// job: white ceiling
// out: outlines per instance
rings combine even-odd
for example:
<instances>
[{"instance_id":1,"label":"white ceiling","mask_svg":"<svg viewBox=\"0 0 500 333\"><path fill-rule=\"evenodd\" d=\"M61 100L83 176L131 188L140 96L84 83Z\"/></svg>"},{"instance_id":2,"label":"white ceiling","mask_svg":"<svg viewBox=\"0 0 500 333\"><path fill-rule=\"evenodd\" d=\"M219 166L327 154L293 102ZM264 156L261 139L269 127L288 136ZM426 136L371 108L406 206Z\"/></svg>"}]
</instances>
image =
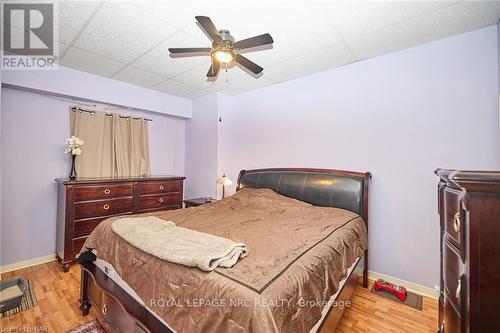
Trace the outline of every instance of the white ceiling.
<instances>
[{"instance_id":1,"label":"white ceiling","mask_svg":"<svg viewBox=\"0 0 500 333\"><path fill-rule=\"evenodd\" d=\"M364 1L206 1L60 1L59 6L59 40L61 64L70 67L168 93L193 99L217 91L233 95L328 69L494 24L500 17L500 1L398 1L388 2ZM207 82L205 75L209 67L209 57L170 58L167 48L172 47L208 47L211 43L195 23L195 15L210 16L218 29L228 29L237 40L268 32L274 39L274 49L245 54L249 59L264 67L264 74L257 79L248 75L237 66L220 73L217 82Z\"/></svg>"}]
</instances>

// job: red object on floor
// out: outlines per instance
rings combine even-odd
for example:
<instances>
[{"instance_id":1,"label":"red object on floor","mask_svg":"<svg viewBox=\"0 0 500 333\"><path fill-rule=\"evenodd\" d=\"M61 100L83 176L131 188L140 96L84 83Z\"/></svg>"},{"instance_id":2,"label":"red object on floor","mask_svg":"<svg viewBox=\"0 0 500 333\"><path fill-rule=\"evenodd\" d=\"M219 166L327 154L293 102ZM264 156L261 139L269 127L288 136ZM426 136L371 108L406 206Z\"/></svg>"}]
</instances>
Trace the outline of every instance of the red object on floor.
<instances>
[{"instance_id":1,"label":"red object on floor","mask_svg":"<svg viewBox=\"0 0 500 333\"><path fill-rule=\"evenodd\" d=\"M384 290L388 292L392 293L398 297L401 302L405 302L405 301L407 297L407 291L405 287L399 286L396 285L381 279L378 279L374 284L376 292L377 291Z\"/></svg>"}]
</instances>

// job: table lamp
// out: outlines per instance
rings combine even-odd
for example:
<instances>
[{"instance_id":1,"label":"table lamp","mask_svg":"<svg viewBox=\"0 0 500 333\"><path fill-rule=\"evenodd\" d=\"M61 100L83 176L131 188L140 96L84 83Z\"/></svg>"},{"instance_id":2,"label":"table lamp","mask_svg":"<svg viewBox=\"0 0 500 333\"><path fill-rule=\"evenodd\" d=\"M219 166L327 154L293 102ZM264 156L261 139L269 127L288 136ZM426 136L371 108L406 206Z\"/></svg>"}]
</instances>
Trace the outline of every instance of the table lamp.
<instances>
[{"instance_id":1,"label":"table lamp","mask_svg":"<svg viewBox=\"0 0 500 333\"><path fill-rule=\"evenodd\" d=\"M226 197L225 196L225 186L228 186L233 184L233 183L224 173L222 177L221 177L217 180L217 184L221 184L222 186L222 198Z\"/></svg>"}]
</instances>

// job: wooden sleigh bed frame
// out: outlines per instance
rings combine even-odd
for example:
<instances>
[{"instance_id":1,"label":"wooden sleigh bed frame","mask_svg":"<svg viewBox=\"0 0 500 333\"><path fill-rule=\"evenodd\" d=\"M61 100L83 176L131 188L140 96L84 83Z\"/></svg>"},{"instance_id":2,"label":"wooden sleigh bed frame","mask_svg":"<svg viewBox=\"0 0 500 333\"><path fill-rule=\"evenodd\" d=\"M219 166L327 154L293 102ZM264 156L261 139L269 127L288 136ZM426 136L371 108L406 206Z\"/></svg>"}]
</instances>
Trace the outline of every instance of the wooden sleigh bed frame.
<instances>
[{"instance_id":1,"label":"wooden sleigh bed frame","mask_svg":"<svg viewBox=\"0 0 500 333\"><path fill-rule=\"evenodd\" d=\"M269 169L242 170L238 176L236 191L246 187L259 188L268 188L280 194L319 206L342 208L355 212L362 217L368 230L368 200L369 184L371 176L369 172L364 173L348 171L327 169L293 168L272 168ZM77 261L81 267L81 286L80 309L83 316L88 315L91 305L95 306L107 326L114 328L118 332L165 333L173 331L126 291L95 264L96 257L92 252L88 251L81 254ZM368 288L368 249L346 279L335 300L344 302L350 299L361 276L360 271L362 267L362 279L363 287ZM319 326L317 332L330 331L335 328L343 313L345 307L330 307Z\"/></svg>"}]
</instances>

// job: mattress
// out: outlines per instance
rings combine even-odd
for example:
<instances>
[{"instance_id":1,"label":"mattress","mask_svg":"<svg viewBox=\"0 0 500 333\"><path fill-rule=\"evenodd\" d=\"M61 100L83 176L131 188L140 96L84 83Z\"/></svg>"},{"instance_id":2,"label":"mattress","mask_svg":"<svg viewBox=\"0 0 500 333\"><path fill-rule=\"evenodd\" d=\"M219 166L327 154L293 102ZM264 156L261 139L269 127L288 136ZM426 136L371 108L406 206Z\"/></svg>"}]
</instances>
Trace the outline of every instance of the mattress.
<instances>
[{"instance_id":1,"label":"mattress","mask_svg":"<svg viewBox=\"0 0 500 333\"><path fill-rule=\"evenodd\" d=\"M219 268L210 273L161 260L132 246L113 232L110 225L120 217L114 217L102 222L87 239L84 248L95 249L98 258L111 264L116 272L154 312L177 332L309 332L322 317L325 304L340 288L341 281L347 276L349 268L363 255L367 245L367 230L361 217L351 211L327 207L318 207L280 195L268 189L254 189L246 188L221 201L192 208L158 212L150 214L188 228L222 237L246 244L250 254L231 268Z\"/></svg>"}]
</instances>

